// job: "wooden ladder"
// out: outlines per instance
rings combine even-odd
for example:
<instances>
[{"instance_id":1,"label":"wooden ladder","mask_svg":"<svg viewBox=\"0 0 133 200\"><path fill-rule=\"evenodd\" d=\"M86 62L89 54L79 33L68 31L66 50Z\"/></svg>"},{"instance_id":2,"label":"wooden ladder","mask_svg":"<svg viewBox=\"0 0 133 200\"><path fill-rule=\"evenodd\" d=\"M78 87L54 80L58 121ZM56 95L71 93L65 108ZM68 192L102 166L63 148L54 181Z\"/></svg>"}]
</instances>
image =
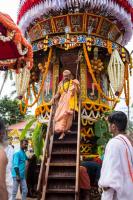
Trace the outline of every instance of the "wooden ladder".
<instances>
[{"instance_id":1,"label":"wooden ladder","mask_svg":"<svg viewBox=\"0 0 133 200\"><path fill-rule=\"evenodd\" d=\"M41 196L37 199L46 200L78 200L79 198L79 176L80 144L80 127L81 103L79 103L79 109L78 116L76 116L74 121L73 122L71 130L72 131L69 135L68 133L63 140L58 140L58 135L53 133L53 123L54 109L52 108L46 136L44 152L43 153L43 160L41 166L39 177L38 186L38 190L41 191Z\"/></svg>"}]
</instances>

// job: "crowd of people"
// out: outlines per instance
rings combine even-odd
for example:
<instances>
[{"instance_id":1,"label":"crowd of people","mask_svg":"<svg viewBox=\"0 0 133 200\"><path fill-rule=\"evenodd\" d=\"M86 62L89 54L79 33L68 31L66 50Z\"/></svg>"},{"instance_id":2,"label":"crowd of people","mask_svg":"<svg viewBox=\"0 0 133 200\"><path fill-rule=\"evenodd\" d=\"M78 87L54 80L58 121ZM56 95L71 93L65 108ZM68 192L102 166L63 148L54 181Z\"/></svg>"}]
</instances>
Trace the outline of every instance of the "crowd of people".
<instances>
[{"instance_id":1,"label":"crowd of people","mask_svg":"<svg viewBox=\"0 0 133 200\"><path fill-rule=\"evenodd\" d=\"M26 181L26 167L28 158L25 152L27 149L28 145L28 141L25 139L21 141L20 142L20 150L14 152L14 148L13 147L8 141L8 137L6 133L6 129L4 123L2 119L0 119L0 199L3 200L15 200L16 198L19 186L21 186L22 194L22 200L26 200L27 195L28 191Z\"/></svg>"}]
</instances>

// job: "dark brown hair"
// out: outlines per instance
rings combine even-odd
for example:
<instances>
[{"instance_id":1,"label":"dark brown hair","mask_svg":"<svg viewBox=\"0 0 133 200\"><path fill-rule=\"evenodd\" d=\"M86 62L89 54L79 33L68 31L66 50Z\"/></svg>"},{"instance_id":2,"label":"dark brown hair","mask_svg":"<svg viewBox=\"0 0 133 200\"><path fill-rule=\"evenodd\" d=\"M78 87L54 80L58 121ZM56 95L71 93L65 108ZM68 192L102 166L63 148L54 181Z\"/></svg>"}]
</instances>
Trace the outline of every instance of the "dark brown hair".
<instances>
[{"instance_id":1,"label":"dark brown hair","mask_svg":"<svg viewBox=\"0 0 133 200\"><path fill-rule=\"evenodd\" d=\"M127 126L127 117L125 113L121 111L116 111L112 113L111 113L108 118L109 123L111 124L115 124L117 126L118 130L124 132L126 130Z\"/></svg>"}]
</instances>

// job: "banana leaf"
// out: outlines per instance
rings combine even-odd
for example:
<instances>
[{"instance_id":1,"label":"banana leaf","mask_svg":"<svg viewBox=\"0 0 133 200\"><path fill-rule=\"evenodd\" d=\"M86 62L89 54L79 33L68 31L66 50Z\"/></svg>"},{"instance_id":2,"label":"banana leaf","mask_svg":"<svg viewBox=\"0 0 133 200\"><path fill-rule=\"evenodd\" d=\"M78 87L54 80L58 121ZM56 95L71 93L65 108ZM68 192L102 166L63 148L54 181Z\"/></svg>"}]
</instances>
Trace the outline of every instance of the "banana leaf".
<instances>
[{"instance_id":1,"label":"banana leaf","mask_svg":"<svg viewBox=\"0 0 133 200\"><path fill-rule=\"evenodd\" d=\"M35 155L36 155L39 160L40 155L42 154L43 146L43 139L42 128L42 124L40 124L38 123L35 128L32 136L32 141Z\"/></svg>"},{"instance_id":2,"label":"banana leaf","mask_svg":"<svg viewBox=\"0 0 133 200\"><path fill-rule=\"evenodd\" d=\"M30 129L34 122L36 122L36 119L32 119L25 127L21 133L20 140L24 139L26 136L28 130Z\"/></svg>"}]
</instances>

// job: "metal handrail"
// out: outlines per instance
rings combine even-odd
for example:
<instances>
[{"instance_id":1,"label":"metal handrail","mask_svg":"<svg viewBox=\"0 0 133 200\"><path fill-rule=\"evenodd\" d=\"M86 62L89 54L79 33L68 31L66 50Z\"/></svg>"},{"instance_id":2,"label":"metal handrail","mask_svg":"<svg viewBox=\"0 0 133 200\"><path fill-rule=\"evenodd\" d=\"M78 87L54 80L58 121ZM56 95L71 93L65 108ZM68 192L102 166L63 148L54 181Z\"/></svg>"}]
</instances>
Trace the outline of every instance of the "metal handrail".
<instances>
[{"instance_id":1,"label":"metal handrail","mask_svg":"<svg viewBox=\"0 0 133 200\"><path fill-rule=\"evenodd\" d=\"M79 104L78 119L78 124L77 139L77 150L76 165L76 180L75 195L75 200L78 200L79 198L79 194L78 196L79 190L79 172L80 158L80 137L81 123L81 100L79 97Z\"/></svg>"}]
</instances>

